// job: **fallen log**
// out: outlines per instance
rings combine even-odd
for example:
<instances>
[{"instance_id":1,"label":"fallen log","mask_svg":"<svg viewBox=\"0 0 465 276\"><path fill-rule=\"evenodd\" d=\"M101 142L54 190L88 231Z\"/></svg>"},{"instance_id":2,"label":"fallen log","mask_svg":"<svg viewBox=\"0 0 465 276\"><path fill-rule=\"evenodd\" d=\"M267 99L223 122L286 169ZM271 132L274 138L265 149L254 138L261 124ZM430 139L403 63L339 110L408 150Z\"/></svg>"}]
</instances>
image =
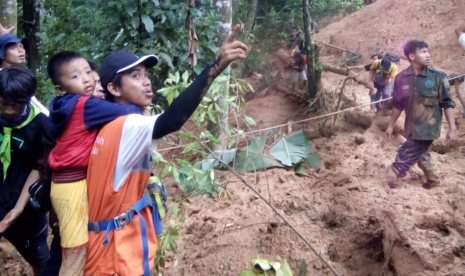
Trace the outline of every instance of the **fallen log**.
<instances>
[{"instance_id":1,"label":"fallen log","mask_svg":"<svg viewBox=\"0 0 465 276\"><path fill-rule=\"evenodd\" d=\"M326 71L334 73L341 75L346 76L350 79L354 80L358 84L362 85L371 90L375 89L372 82L367 79L362 78L359 74L347 68L344 68L328 64L323 62L324 63L321 63L324 67ZM281 49L281 50L278 51L276 56L282 61L286 64L291 64L292 60L288 52Z\"/></svg>"},{"instance_id":2,"label":"fallen log","mask_svg":"<svg viewBox=\"0 0 465 276\"><path fill-rule=\"evenodd\" d=\"M375 89L372 82L366 79L360 77L360 75L353 71L349 69L331 65L326 63L322 63L326 71L346 76L350 79L354 80L358 84L362 85L371 90Z\"/></svg>"}]
</instances>

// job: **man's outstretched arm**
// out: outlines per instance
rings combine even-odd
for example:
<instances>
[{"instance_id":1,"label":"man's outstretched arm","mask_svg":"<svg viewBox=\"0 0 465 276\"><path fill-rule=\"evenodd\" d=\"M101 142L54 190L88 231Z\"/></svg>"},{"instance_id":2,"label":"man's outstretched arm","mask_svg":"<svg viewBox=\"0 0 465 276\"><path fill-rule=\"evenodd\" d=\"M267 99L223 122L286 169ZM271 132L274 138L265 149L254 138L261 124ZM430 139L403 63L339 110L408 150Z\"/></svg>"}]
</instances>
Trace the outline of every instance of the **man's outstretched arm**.
<instances>
[{"instance_id":1,"label":"man's outstretched arm","mask_svg":"<svg viewBox=\"0 0 465 276\"><path fill-rule=\"evenodd\" d=\"M240 24L236 25L228 39L223 43L215 58L215 61L204 69L201 73L189 87L174 100L164 113L160 115L156 122L153 132L153 139L158 139L168 134L179 130L193 113L200 103L202 99L217 76L228 67L231 62L240 59L245 59L246 57L247 46L241 42L235 40L236 37L240 30Z\"/></svg>"}]
</instances>

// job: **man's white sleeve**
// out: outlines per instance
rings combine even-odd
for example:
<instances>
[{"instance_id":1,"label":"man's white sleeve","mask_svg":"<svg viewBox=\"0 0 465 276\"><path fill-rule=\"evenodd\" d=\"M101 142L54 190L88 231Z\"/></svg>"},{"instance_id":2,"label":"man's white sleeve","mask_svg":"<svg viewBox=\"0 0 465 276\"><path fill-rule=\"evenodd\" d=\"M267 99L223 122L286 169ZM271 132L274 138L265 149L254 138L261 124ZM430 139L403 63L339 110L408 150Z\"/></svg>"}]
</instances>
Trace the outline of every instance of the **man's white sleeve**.
<instances>
[{"instance_id":1,"label":"man's white sleeve","mask_svg":"<svg viewBox=\"0 0 465 276\"><path fill-rule=\"evenodd\" d=\"M463 33L459 38L458 43L459 41L459 43L465 51L465 33Z\"/></svg>"},{"instance_id":2,"label":"man's white sleeve","mask_svg":"<svg viewBox=\"0 0 465 276\"><path fill-rule=\"evenodd\" d=\"M133 114L128 116L124 123L121 138L115 170L113 184L116 191L120 189L134 166L147 154L156 150L159 140L153 140L152 136L155 123L159 115L156 116L148 117L136 114Z\"/></svg>"}]
</instances>

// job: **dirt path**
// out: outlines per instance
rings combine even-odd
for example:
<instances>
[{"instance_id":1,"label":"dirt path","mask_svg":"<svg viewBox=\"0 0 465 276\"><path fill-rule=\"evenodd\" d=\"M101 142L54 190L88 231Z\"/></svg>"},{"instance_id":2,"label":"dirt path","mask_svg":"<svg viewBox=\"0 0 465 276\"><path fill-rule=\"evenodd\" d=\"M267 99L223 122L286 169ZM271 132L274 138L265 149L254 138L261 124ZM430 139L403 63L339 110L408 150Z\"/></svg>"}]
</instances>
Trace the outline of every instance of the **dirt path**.
<instances>
[{"instance_id":1,"label":"dirt path","mask_svg":"<svg viewBox=\"0 0 465 276\"><path fill-rule=\"evenodd\" d=\"M367 107L359 111L373 117L373 123L370 128L366 129L347 124L342 117L337 122L337 134L329 138L313 139L326 166L323 170L309 171L310 177L298 177L291 171L277 169L245 175L267 197L269 188L273 204L278 207L336 268L341 275L462 275L465 256L464 222L465 199L465 168L461 164L465 164L464 129L459 130L462 136L458 147L450 148L443 139L436 140L431 152L442 180L441 188L426 190L421 186L424 180L418 167L414 167L398 189L390 190L383 176L387 166L393 161L397 149L404 140L401 136L387 143L379 126L384 126L389 117L374 117L374 113ZM280 224L271 226L264 222L280 222L270 209L241 183L232 177L227 187L233 198L224 200L196 198L182 205L186 212L185 227L181 233L179 267L166 269L166 275L239 275L240 271L248 267L251 259L258 256L275 260L287 259L296 273L302 260L308 263L307 275L332 275L329 271L289 228ZM275 105L275 112L280 114L279 103L286 101L282 94L277 93L272 97L266 97L268 105ZM355 94L360 104L367 101L366 90L350 86L347 90ZM254 99L249 107L249 114L259 114L263 106L263 99ZM334 88L340 80L338 76L325 75L326 85ZM308 131L315 131L316 125L310 124L304 127ZM361 144L354 141L361 136L366 142ZM263 123L259 127L269 126Z\"/></svg>"}]
</instances>

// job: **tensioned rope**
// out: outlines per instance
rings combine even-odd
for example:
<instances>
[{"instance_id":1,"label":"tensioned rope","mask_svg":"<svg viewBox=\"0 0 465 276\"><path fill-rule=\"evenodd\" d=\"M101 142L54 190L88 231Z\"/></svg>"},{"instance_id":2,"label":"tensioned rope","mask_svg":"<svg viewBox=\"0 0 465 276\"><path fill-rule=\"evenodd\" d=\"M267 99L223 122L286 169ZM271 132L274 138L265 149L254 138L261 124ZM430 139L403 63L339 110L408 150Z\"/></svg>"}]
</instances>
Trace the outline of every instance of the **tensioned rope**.
<instances>
[{"instance_id":1,"label":"tensioned rope","mask_svg":"<svg viewBox=\"0 0 465 276\"><path fill-rule=\"evenodd\" d=\"M241 134L237 134L226 137L218 138L221 139L228 139L234 137L265 131L283 127L291 125L298 124L314 120L320 119L331 116L339 114L357 109L361 107L368 106L377 103L383 102L392 99L392 97L384 99L377 101L364 104L353 107L338 111L322 115L304 119L293 122L290 122L274 126L261 129L245 132ZM178 145L180 146L175 146L167 148L156 150L159 152L171 150L185 147L187 145ZM202 141L205 142L209 142L207 141Z\"/></svg>"}]
</instances>

